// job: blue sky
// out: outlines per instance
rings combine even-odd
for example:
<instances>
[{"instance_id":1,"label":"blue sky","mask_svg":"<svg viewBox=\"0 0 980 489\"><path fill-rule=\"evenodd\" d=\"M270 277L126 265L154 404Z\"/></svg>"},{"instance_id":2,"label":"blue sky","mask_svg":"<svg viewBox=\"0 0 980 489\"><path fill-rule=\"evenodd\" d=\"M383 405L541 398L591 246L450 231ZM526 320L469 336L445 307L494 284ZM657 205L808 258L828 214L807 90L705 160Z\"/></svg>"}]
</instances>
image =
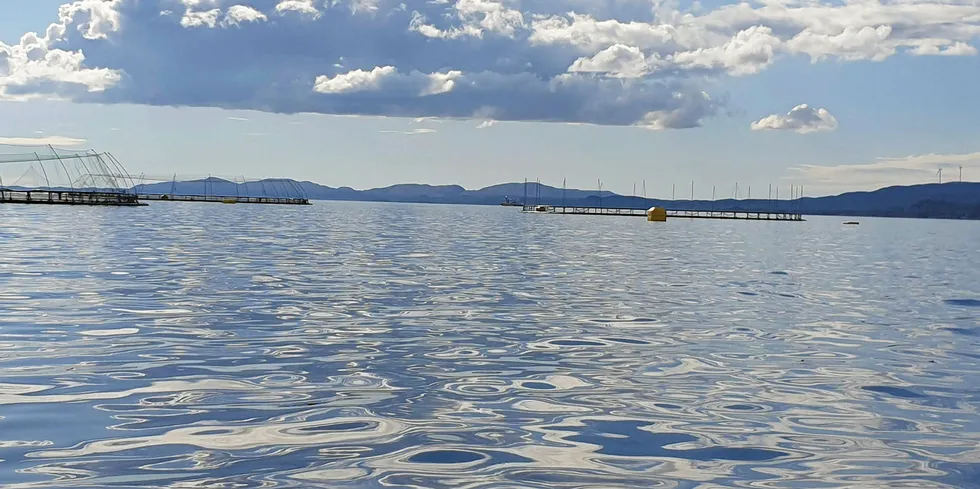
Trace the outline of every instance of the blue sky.
<instances>
[{"instance_id":1,"label":"blue sky","mask_svg":"<svg viewBox=\"0 0 980 489\"><path fill-rule=\"evenodd\" d=\"M679 3L632 0L337 0L325 6L323 0L6 0L0 23L0 143L23 145L46 141L113 152L132 173L298 178L335 186L366 188L408 182L461 185L471 188L527 178L585 188L601 178L606 189L627 193L645 179L649 196L669 197L672 183L686 196L693 179L698 196L730 195L737 181L741 189L804 184L809 195L932 181L941 165L948 180L962 164L965 179L980 180L980 101L973 94L980 70L975 47L980 8L968 3L923 1L830 3L764 2L736 6L719 2ZM0 153L21 150L0 145Z\"/></svg>"}]
</instances>

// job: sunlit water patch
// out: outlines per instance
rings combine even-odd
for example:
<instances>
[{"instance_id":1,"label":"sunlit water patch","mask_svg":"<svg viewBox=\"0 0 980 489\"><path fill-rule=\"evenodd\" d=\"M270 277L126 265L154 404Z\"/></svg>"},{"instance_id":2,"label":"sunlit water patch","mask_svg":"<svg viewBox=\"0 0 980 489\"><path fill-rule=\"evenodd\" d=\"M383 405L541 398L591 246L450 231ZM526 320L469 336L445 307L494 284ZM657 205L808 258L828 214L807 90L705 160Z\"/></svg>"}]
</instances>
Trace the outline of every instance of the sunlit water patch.
<instances>
[{"instance_id":1,"label":"sunlit water patch","mask_svg":"<svg viewBox=\"0 0 980 489\"><path fill-rule=\"evenodd\" d=\"M143 209L52 209L0 206L4 227L0 253L0 485L15 488L68 487L593 488L850 487L980 488L980 266L980 225L966 222L864 219L860 229L841 229L837 218L782 223L673 220L663 224L625 218L533 216L498 207L331 203L300 207L159 203Z\"/></svg>"}]
</instances>

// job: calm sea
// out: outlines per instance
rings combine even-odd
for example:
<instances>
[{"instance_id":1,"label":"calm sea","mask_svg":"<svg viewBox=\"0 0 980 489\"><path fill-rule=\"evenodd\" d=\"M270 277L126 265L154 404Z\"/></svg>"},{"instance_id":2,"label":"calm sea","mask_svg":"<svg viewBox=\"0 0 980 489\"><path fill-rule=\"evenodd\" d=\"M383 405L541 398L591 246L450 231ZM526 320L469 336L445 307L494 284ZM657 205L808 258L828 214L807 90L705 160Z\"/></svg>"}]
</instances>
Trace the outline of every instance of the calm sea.
<instances>
[{"instance_id":1,"label":"calm sea","mask_svg":"<svg viewBox=\"0 0 980 489\"><path fill-rule=\"evenodd\" d=\"M980 488L980 222L861 219L860 226L843 226L843 218L812 217L805 223L694 221L647 222L638 218L525 215L513 208L320 202L311 207L157 203L137 210L0 205L0 485L9 488L66 487L274 488L285 487L376 488Z\"/></svg>"}]
</instances>

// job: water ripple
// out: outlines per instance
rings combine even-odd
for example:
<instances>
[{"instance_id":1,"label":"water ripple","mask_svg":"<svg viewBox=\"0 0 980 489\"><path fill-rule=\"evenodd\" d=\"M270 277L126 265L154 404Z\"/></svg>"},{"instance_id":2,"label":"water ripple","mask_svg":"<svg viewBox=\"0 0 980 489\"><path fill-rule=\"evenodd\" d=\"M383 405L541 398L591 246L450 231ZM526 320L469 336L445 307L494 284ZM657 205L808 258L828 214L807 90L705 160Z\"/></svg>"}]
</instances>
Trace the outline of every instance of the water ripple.
<instances>
[{"instance_id":1,"label":"water ripple","mask_svg":"<svg viewBox=\"0 0 980 489\"><path fill-rule=\"evenodd\" d=\"M379 204L322 203L306 208L172 204L136 209L47 209L1 206L5 238L0 245L0 484L12 488L73 487L587 488L852 487L976 488L980 438L980 257L971 252L980 238L976 222L866 220L859 231L841 229L837 219L813 218L802 224L673 220L664 226L626 219L524 215L505 208Z\"/></svg>"}]
</instances>

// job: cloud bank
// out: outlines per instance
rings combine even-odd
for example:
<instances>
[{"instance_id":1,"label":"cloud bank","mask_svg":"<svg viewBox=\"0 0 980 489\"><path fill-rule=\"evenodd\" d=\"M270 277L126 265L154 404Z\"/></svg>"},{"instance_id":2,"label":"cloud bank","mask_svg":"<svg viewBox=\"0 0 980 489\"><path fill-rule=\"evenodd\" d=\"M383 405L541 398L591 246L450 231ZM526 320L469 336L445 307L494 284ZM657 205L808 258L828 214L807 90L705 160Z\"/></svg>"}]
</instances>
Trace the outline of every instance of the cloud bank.
<instances>
[{"instance_id":1,"label":"cloud bank","mask_svg":"<svg viewBox=\"0 0 980 489\"><path fill-rule=\"evenodd\" d=\"M712 10L677 8L675 2L646 2L637 0L198 0L74 0L52 13L52 24L44 33L26 33L17 44L0 44L0 99L61 98L83 102L217 107L291 113L301 112L412 117L451 117L506 121L542 121L644 126L653 129L693 128L726 108L725 96L711 92L712 80L756 75L783 58L803 55L815 63L831 60L854 62L882 60L892 56L961 56L978 54L972 43L980 30L980 6L961 0L784 0L768 0L722 5Z\"/></svg>"},{"instance_id":2,"label":"cloud bank","mask_svg":"<svg viewBox=\"0 0 980 489\"><path fill-rule=\"evenodd\" d=\"M838 126L836 118L823 108L812 108L804 103L793 108L786 115L772 114L750 124L751 129L759 131L764 130L790 130L802 134L814 132L824 132L836 130Z\"/></svg>"}]
</instances>

